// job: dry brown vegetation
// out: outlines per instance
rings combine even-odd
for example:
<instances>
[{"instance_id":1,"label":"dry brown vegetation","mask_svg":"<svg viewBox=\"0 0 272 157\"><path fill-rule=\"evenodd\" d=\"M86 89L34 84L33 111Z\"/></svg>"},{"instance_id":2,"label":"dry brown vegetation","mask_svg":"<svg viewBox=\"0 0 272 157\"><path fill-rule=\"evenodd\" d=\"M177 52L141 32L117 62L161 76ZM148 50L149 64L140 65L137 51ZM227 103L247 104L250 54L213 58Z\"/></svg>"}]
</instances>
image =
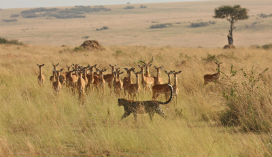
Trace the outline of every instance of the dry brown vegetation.
<instances>
[{"instance_id":1,"label":"dry brown vegetation","mask_svg":"<svg viewBox=\"0 0 272 157\"><path fill-rule=\"evenodd\" d=\"M13 40L0 39L0 154L4 156L159 156L256 156L264 157L272 156L272 101L271 80L272 76L271 21L272 0L240 0L234 1L249 9L250 19L239 23L235 35L236 49L221 49L226 43L227 22L212 19L215 8L221 5L233 5L234 2L225 0L211 1L159 4L147 4L144 10L133 4L134 9L124 9L124 6L106 6L111 10L86 14L85 18L69 19L61 19L38 17L33 19L20 17L20 12L27 9L6 9L0 11L0 35L11 39L18 39L26 44ZM168 83L172 84L178 97L166 106L161 106L167 118L164 119L156 114L151 122L148 115L139 115L136 123L132 116L120 121L124 108L117 105L117 99L130 97L139 101L157 99L163 101L169 97L169 89L164 88ZM93 44L91 51L82 47L72 48L83 40L94 38L103 44L103 48L96 49L98 42L87 42L87 47ZM205 85L204 74L215 74L216 70L215 60L221 62L220 75ZM95 31L103 26L110 27L105 31ZM148 29L153 25L167 28L155 29ZM2 21L10 18L17 19L11 22ZM44 64L42 70L37 68L37 64ZM192 24L206 26L191 28ZM66 8L56 8L58 13ZM159 73L160 65L165 73ZM206 21L215 21L214 25ZM118 66L110 68L109 64Z\"/></svg>"},{"instance_id":2,"label":"dry brown vegetation","mask_svg":"<svg viewBox=\"0 0 272 157\"><path fill-rule=\"evenodd\" d=\"M271 94L270 90L272 74L270 70L263 72L266 68L271 66L271 50L248 48L240 48L233 50L198 48L152 47L137 46L129 47L107 47L105 51L81 52L62 51L68 48L56 47L0 45L0 72L0 87L1 115L0 119L1 141L1 154L6 155L34 156L47 155L84 155L135 156L152 156L163 155L186 156L190 155L201 156L258 156L271 156ZM133 117L120 121L123 109L117 106L117 96L112 95L106 86L103 96L94 90L87 96L84 105L80 105L77 95L72 94L68 88L62 88L57 97L48 78L52 73L52 63L60 63L59 68L75 63L85 65L97 63L106 66L110 63L123 67L137 67L139 60L148 60L153 56L155 65L163 65L166 69L178 71L183 70L178 79L179 95L177 104L170 103L167 110L164 106L163 109L168 117L166 121L157 115L151 123L147 115L138 116L138 122L134 123ZM203 74L215 72L214 57L224 63L221 67L222 75L217 83L210 83L204 86ZM44 87L40 87L37 82L38 71L36 63L44 63L43 73L45 77ZM151 92L140 91L137 100L149 100L153 98ZM167 74L161 74L163 82L167 82ZM155 68L151 68L150 74L156 76ZM124 53L117 56L115 54L118 49ZM135 82L134 74L131 82ZM164 100L163 96L158 98Z\"/></svg>"}]
</instances>

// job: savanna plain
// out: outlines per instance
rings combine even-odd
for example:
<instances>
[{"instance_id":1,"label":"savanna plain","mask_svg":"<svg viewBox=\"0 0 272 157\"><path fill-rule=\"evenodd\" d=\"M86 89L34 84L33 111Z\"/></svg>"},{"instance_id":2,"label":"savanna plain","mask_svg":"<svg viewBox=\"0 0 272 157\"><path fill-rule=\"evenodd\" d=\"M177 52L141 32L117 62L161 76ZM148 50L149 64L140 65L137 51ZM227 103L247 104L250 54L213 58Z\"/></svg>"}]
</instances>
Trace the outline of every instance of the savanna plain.
<instances>
[{"instance_id":1,"label":"savanna plain","mask_svg":"<svg viewBox=\"0 0 272 157\"><path fill-rule=\"evenodd\" d=\"M17 39L25 44L13 42L0 45L0 156L7 156L236 156L272 156L272 98L271 83L272 73L271 69L272 51L271 47L272 39L272 2L268 0L252 1L240 0L236 1L212 1L190 2L158 4L145 4L145 8L138 5L129 5L135 7L127 9L128 5L106 6L112 10L97 12L90 12L79 18L60 18L51 14L37 13L33 19L21 14L25 9L8 9L0 10L0 36L9 39ZM111 73L108 64L115 64L125 72L123 68L135 67L135 71L139 71L138 65L143 61L148 62L153 57L154 66L164 66L161 74L163 83L167 83L167 76L163 70L183 71L177 76L178 95L167 105L160 105L167 118L165 119L156 114L151 122L148 114L139 114L136 122L132 115L120 121L124 111L123 106L118 106L117 99L125 95L115 95L106 85L103 93L95 90L87 91L83 104L77 95L64 85L57 94L53 88L49 78L52 74L52 63L59 63L58 69L63 68L67 71L66 65L77 64L86 66L95 64L108 69L105 74ZM232 5L238 4L249 9L249 20L238 21L234 35L235 49L221 49L225 45L229 23L225 20L213 19L214 9L222 5ZM87 39L96 39L103 45L104 49L91 51L74 48ZM220 67L221 74L219 80L204 85L203 75L216 73L217 69L215 62L222 63ZM142 86L135 99L140 100L152 100L152 94L150 90L144 90ZM43 86L39 86L37 79L39 70L36 64L45 64L42 71L45 78ZM151 75L155 76L156 72L153 65L150 69ZM165 101L164 96L159 96L158 100ZM134 73L131 81L136 82ZM123 73L121 78L127 75Z\"/></svg>"}]
</instances>

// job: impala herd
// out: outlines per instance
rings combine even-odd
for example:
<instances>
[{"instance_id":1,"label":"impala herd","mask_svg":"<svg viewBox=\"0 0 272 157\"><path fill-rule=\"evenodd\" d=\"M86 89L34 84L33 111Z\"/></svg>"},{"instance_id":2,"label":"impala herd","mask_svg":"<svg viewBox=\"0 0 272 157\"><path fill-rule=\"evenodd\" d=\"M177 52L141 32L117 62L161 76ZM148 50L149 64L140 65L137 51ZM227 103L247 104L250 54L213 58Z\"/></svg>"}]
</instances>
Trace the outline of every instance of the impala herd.
<instances>
[{"instance_id":1,"label":"impala herd","mask_svg":"<svg viewBox=\"0 0 272 157\"><path fill-rule=\"evenodd\" d=\"M126 71L126 76L121 79L120 75L125 73L116 65L109 65L111 72L108 74L103 74L108 70L105 68L98 68L96 64L94 65L82 66L78 64L72 64L71 66L67 66L67 72L63 69L58 69L59 64L52 64L53 67L52 76L50 76L50 80L53 88L57 95L63 87L67 87L74 93L78 93L80 100L87 94L95 90L96 90L100 93L104 94L106 84L112 93L113 91L118 97L122 94L132 99L135 99L141 88L146 91L152 91L152 99L157 99L160 95L164 95L166 99L168 99L170 92L168 85L170 83L173 87L173 95L177 97L179 91L178 86L178 75L183 71L164 71L168 78L168 83L163 83L161 75L161 72L163 68L162 66L154 66L156 72L156 76L151 76L150 72L150 68L152 67L153 58L148 62L140 61L141 65L138 65L139 69L137 71L134 67L128 68L122 68ZM218 81L220 74L220 64L222 63L214 62L218 65L217 73L204 75L204 84L214 81ZM42 72L42 68L45 64L37 65L39 69L38 83L41 87L44 83L45 78ZM132 74L134 74L136 78L135 84L132 81ZM171 75L173 75L173 83L171 83Z\"/></svg>"}]
</instances>

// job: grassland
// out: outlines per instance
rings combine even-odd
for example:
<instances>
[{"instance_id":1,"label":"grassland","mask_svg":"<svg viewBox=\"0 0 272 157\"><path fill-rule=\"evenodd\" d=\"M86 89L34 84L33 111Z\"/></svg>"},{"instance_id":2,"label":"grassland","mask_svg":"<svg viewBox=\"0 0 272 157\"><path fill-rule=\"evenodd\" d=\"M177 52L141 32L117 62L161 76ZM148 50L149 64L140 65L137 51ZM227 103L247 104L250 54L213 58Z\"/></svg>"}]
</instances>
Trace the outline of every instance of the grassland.
<instances>
[{"instance_id":1,"label":"grassland","mask_svg":"<svg viewBox=\"0 0 272 157\"><path fill-rule=\"evenodd\" d=\"M0 50L0 156L11 156L236 156L254 156L263 157L272 156L272 112L271 69L262 73L266 69L271 67L272 51L268 44L264 49L253 45L262 45L272 43L272 20L270 16L263 18L259 14L271 15L272 0L240 0L236 1L216 0L211 1L157 4L145 4L146 8L140 8L140 5L133 5L135 9L125 9L125 5L105 6L111 11L84 14L85 18L77 18L57 19L52 17L24 18L20 15L21 11L29 9L8 9L0 10L0 36L10 40L1 40ZM124 108L117 105L117 98L107 88L104 95L92 91L87 97L84 105L80 104L78 97L65 88L56 96L49 81L52 71L51 64L59 62L61 67L75 63L84 65L97 63L101 66L106 66L110 63L122 67L137 66L139 60L148 60L153 56L155 65L163 65L166 70L183 70L178 79L180 92L177 98L167 106L162 106L168 118L165 120L156 114L152 122L147 115L140 115L136 123L132 116L120 121ZM237 49L224 50L220 48L226 43L228 24L225 20L212 19L214 8L224 4L239 4L249 9L250 19L238 23L234 38ZM99 41L106 49L101 51L73 51L74 47L80 45L85 39L94 39ZM216 73L215 58L223 63L221 68L222 72L219 82L204 86L203 74ZM37 64L45 64L43 72L46 78L45 85L40 88L37 81L38 71ZM151 100L151 93L141 90L137 100ZM27 44L22 44L11 39L17 39ZM163 73L163 81L168 81ZM155 74L153 67L151 73ZM61 10L67 7L57 8ZM150 29L153 25L156 29ZM164 96L158 99L164 100ZM157 29L155 27L166 27ZM109 28L99 30L104 27Z\"/></svg>"},{"instance_id":2,"label":"grassland","mask_svg":"<svg viewBox=\"0 0 272 157\"><path fill-rule=\"evenodd\" d=\"M240 0L236 1L222 0L214 0L210 1L174 3L158 4L145 4L146 8L140 8L140 5L133 5L135 9L124 9L125 5L107 6L104 7L112 10L103 12L93 12L82 15L86 18L58 19L53 17L25 18L21 17L21 12L30 9L5 9L0 11L0 36L10 39L17 39L25 43L40 45L78 45L85 39L84 37L89 36L89 39L94 39L99 41L104 45L125 45L166 46L199 47L221 47L226 43L228 30L229 25L226 20L213 20L214 8L227 4L229 5L240 4L244 7L249 8L250 19L243 21L237 23L237 30L234 34L235 44L240 46L261 45L266 44L271 42L271 37L272 17L260 18L258 14L271 14L272 4L271 0ZM209 21L217 23L203 27L192 28L190 24ZM173 26L162 29L150 29L150 26L157 24L163 24L168 22ZM103 31L96 31L96 29L106 26L110 29ZM8 20L17 20L17 22L4 22ZM56 8L60 10L65 8ZM11 17L17 14L19 16Z\"/></svg>"},{"instance_id":3,"label":"grassland","mask_svg":"<svg viewBox=\"0 0 272 157\"><path fill-rule=\"evenodd\" d=\"M181 48L169 47L120 46L106 47L105 51L89 52L72 52L70 47L57 47L21 45L0 45L0 103L0 154L15 156L133 156L272 156L271 137L271 132L243 131L241 126L226 127L221 124L219 115L228 108L227 102L223 96L224 79L218 84L212 83L203 87L203 75L207 73L214 73L216 67L212 60L214 56L223 62L222 71L228 75L232 63L236 69L243 68L248 71L254 66L255 71L260 72L264 69L271 66L271 50L267 50L251 48L242 48L234 50L225 50L214 48ZM122 67L136 66L139 59L149 59L154 55L154 65L163 65L166 69L179 70L183 71L179 78L180 95L177 100L177 104L172 103L168 107L162 107L168 117L166 121L157 115L150 121L148 115L140 115L136 124L132 116L120 121L120 117L123 113L123 108L117 105L117 97L110 94L108 89L103 97L97 92L90 93L84 105L80 105L76 97L64 88L56 97L48 80L52 70L51 63L59 62L63 68L70 63L91 64L98 63L105 66L109 63L115 63ZM45 87L39 88L37 81L38 68L35 63L45 63L44 73L46 77ZM271 86L271 69L265 73L263 78L267 87ZM138 100L149 100L151 96L150 92L145 93L141 90ZM167 76L163 75L165 83ZM270 93L266 97L271 98ZM272 105L268 101L266 105Z\"/></svg>"}]
</instances>

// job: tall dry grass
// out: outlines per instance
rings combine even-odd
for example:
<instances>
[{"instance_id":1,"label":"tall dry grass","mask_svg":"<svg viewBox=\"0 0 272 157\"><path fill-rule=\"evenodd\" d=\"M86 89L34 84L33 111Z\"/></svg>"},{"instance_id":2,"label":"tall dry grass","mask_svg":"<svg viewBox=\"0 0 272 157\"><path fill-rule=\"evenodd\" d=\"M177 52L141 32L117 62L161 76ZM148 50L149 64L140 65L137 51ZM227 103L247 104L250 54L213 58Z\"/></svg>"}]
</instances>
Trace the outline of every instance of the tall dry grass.
<instances>
[{"instance_id":1,"label":"tall dry grass","mask_svg":"<svg viewBox=\"0 0 272 157\"><path fill-rule=\"evenodd\" d=\"M218 84L211 83L203 87L203 74L212 73L216 72L216 65L212 62L215 58L223 62L221 70L225 73L229 73L231 65L238 69L251 69L253 65L256 71L260 72L271 65L272 54L270 50L241 48L232 50L193 48L155 47L142 47L138 46L128 47L107 47L105 51L97 52L73 52L72 48L46 47L0 45L0 151L0 155L23 156L73 156L78 155L85 156L268 156L272 156L271 131L261 132L243 131L243 125L229 126L222 125L220 120L223 112L229 110L228 102L222 93L227 90L229 86L223 86L231 80L222 79ZM168 108L162 107L169 118L165 120L156 115L151 123L147 114L139 116L138 122L135 123L132 116L120 121L120 117L123 113L123 108L117 106L117 97L110 94L108 88L103 96L95 92L87 96L85 104L80 106L79 99L66 89L61 90L60 95L55 96L48 79L52 69L51 63L59 63L63 67L72 63L87 64L97 63L105 66L109 63L116 64L122 67L133 66L137 65L138 60L147 60L154 56L154 65L163 65L166 69L183 71L179 78L180 94L177 99L177 104L171 103ZM40 88L37 82L38 69L36 63L45 63L44 73L47 78L44 87ZM269 87L272 74L270 70L264 73L262 87ZM138 100L151 100L151 93L140 92ZM242 98L238 100L235 105L243 104ZM270 93L264 93L266 97L270 100ZM271 107L270 101L264 101L266 105ZM166 75L163 75L165 83L167 80Z\"/></svg>"}]
</instances>

